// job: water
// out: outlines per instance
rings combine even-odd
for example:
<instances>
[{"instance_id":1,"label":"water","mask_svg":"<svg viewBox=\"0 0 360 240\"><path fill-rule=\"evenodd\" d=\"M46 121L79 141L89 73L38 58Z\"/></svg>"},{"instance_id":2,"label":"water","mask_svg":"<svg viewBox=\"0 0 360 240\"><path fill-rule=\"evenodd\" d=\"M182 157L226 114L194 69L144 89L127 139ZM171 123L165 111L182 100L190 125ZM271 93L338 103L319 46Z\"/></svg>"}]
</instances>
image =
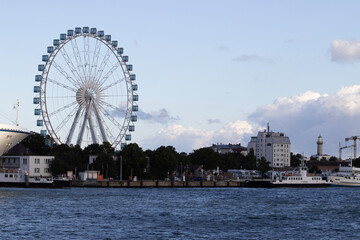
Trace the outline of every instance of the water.
<instances>
[{"instance_id":1,"label":"water","mask_svg":"<svg viewBox=\"0 0 360 240\"><path fill-rule=\"evenodd\" d=\"M56 189L26 189L0 188L0 239L7 239L286 239L327 239L354 238L360 236L360 188L337 188L333 187L321 189L265 189L231 188L159 189L154 188L142 189L106 189L84 188Z\"/></svg>"}]
</instances>

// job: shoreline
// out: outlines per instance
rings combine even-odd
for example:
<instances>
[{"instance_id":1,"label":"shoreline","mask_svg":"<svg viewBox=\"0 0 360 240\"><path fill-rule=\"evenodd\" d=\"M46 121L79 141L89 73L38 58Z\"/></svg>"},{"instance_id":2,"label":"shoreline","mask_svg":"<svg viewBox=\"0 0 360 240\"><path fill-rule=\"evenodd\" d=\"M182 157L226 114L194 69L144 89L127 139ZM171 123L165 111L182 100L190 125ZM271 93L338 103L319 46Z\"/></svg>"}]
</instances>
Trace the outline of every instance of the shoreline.
<instances>
[{"instance_id":1,"label":"shoreline","mask_svg":"<svg viewBox=\"0 0 360 240\"><path fill-rule=\"evenodd\" d=\"M248 187L249 180L229 181L176 181L154 180L125 181L113 180L111 181L72 181L69 187L84 187L107 188L183 188L204 187ZM259 180L259 182L270 182L270 180Z\"/></svg>"}]
</instances>

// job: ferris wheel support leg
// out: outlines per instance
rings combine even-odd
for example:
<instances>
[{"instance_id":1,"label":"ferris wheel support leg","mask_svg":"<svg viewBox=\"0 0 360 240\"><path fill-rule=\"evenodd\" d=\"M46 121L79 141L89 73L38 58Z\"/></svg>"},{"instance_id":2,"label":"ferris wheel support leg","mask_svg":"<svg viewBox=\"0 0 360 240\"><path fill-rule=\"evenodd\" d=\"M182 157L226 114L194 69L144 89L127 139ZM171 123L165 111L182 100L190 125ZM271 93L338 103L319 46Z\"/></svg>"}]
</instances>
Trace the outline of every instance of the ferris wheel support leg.
<instances>
[{"instance_id":1,"label":"ferris wheel support leg","mask_svg":"<svg viewBox=\"0 0 360 240\"><path fill-rule=\"evenodd\" d=\"M90 113L88 119L88 120L90 128L91 135L92 137L93 143L97 143L98 142L94 131L93 123Z\"/></svg>"},{"instance_id":2,"label":"ferris wheel support leg","mask_svg":"<svg viewBox=\"0 0 360 240\"><path fill-rule=\"evenodd\" d=\"M101 118L99 114L98 109L95 103L93 103L93 106L96 117L97 120L99 125L101 134L102 136L103 142L108 142L105 132L103 124L101 120Z\"/></svg>"},{"instance_id":3,"label":"ferris wheel support leg","mask_svg":"<svg viewBox=\"0 0 360 240\"><path fill-rule=\"evenodd\" d=\"M81 128L77 141L77 145L81 145L83 137L84 131L86 126L86 122L88 119L90 114L88 113L90 113L91 99L89 103L87 106L86 111L84 117L83 123L81 127Z\"/></svg>"},{"instance_id":4,"label":"ferris wheel support leg","mask_svg":"<svg viewBox=\"0 0 360 240\"><path fill-rule=\"evenodd\" d=\"M72 139L75 128L78 122L81 111L81 107L79 105L79 109L78 109L74 119L74 121L71 127L66 143L68 145L70 145L70 143Z\"/></svg>"}]
</instances>

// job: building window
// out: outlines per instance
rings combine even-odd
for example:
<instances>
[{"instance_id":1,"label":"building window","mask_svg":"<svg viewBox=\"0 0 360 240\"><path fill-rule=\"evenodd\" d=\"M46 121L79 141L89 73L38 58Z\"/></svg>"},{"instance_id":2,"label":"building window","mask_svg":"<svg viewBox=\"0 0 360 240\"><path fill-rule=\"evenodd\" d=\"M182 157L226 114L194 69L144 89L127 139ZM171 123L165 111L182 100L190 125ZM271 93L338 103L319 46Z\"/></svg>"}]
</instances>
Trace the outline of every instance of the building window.
<instances>
[{"instance_id":1,"label":"building window","mask_svg":"<svg viewBox=\"0 0 360 240\"><path fill-rule=\"evenodd\" d=\"M35 164L40 164L40 159L35 159Z\"/></svg>"},{"instance_id":2,"label":"building window","mask_svg":"<svg viewBox=\"0 0 360 240\"><path fill-rule=\"evenodd\" d=\"M25 158L23 158L23 165L27 165L27 159Z\"/></svg>"},{"instance_id":3,"label":"building window","mask_svg":"<svg viewBox=\"0 0 360 240\"><path fill-rule=\"evenodd\" d=\"M36 173L40 173L40 168L35 168L34 171Z\"/></svg>"},{"instance_id":4,"label":"building window","mask_svg":"<svg viewBox=\"0 0 360 240\"><path fill-rule=\"evenodd\" d=\"M49 168L44 168L44 173L49 173L50 172Z\"/></svg>"},{"instance_id":5,"label":"building window","mask_svg":"<svg viewBox=\"0 0 360 240\"><path fill-rule=\"evenodd\" d=\"M51 160L52 159L46 159L44 160L45 164L49 164Z\"/></svg>"}]
</instances>

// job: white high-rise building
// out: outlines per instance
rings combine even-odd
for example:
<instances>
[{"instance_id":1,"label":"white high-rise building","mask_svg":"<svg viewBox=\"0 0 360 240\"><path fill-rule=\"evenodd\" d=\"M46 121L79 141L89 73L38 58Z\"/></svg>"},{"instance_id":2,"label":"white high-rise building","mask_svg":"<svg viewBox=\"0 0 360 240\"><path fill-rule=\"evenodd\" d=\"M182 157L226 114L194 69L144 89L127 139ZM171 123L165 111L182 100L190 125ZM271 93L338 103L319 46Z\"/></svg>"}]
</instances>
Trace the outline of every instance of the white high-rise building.
<instances>
[{"instance_id":1,"label":"white high-rise building","mask_svg":"<svg viewBox=\"0 0 360 240\"><path fill-rule=\"evenodd\" d=\"M291 145L289 137L285 136L284 133L277 132L273 132L269 130L269 124L268 129L258 133L257 137L252 137L251 140L248 144L248 154L250 151L250 149L253 149L255 157L258 159L265 157L268 162L270 162L270 166L279 167L285 167L290 166L290 161Z\"/></svg>"}]
</instances>

